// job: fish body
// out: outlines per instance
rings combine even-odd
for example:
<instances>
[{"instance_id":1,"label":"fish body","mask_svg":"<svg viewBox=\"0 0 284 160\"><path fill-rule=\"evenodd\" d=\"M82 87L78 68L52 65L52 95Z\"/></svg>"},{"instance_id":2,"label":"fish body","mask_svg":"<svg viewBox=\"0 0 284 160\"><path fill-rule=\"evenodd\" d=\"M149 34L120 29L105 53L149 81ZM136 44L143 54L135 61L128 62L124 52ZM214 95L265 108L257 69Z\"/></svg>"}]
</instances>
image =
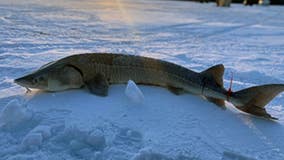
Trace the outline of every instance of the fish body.
<instances>
[{"instance_id":1,"label":"fish body","mask_svg":"<svg viewBox=\"0 0 284 160\"><path fill-rule=\"evenodd\" d=\"M94 94L107 97L109 85L116 84L127 83L128 80L132 80L138 84L152 85L164 87L176 94L181 94L187 92L193 94L202 96L219 106L224 106L224 101L228 101L232 103L241 110L252 114L268 118L275 118L266 113L264 106L275 96L284 90L284 84L273 84L254 87L242 90L238 92L229 93L223 86L224 65L220 64L216 65L204 71L199 73L179 65L161 60L145 57L132 55L101 53L93 53L91 54L81 54L69 56L43 66L36 71L23 77L16 79L15 82L24 87L41 89L47 91L60 91L68 89L86 87ZM258 98L263 98L262 100Z\"/></svg>"}]
</instances>

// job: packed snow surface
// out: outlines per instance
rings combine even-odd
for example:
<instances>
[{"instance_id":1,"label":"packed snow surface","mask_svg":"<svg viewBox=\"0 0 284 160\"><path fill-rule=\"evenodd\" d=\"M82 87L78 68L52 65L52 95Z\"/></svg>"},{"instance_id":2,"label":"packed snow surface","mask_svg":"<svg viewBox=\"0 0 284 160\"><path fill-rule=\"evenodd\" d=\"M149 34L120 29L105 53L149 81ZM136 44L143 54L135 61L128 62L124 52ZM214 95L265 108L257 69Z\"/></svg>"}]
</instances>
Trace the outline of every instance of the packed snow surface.
<instances>
[{"instance_id":1,"label":"packed snow surface","mask_svg":"<svg viewBox=\"0 0 284 160\"><path fill-rule=\"evenodd\" d=\"M260 6L246 7L235 3L229 8L217 8L214 3L202 4L184 1L116 0L85 0L81 1L53 0L32 1L10 0L0 0L0 160L59 160L64 159L73 160L77 159L104 160L194 160L284 160L284 128L283 93L266 106L268 111L280 121L270 121L240 112L228 103L226 111L199 97L187 94L177 96L165 89L160 87L137 85L132 80L126 85L111 85L108 97L99 97L91 94L85 89L71 90L54 93L35 91L25 94L25 89L13 83L13 79L31 72L46 63L69 55L88 52L108 52L141 55L169 61L189 68L198 72L218 63L223 63L226 68L224 77L226 89L233 72L234 77L233 86L234 91L256 85L271 83L284 83L284 8L279 6Z\"/></svg>"}]
</instances>

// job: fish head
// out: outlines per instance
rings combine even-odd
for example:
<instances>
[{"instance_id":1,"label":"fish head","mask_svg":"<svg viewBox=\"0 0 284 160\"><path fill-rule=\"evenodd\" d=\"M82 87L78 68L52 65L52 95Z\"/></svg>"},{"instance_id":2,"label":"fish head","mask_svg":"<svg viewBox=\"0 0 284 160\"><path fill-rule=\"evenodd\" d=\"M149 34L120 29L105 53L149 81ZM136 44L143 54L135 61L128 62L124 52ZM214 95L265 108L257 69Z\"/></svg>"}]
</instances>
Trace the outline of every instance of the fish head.
<instances>
[{"instance_id":1,"label":"fish head","mask_svg":"<svg viewBox=\"0 0 284 160\"><path fill-rule=\"evenodd\" d=\"M47 90L48 86L48 72L43 72L37 71L32 73L16 79L13 81L17 84L23 87L28 88L38 89Z\"/></svg>"},{"instance_id":2,"label":"fish head","mask_svg":"<svg viewBox=\"0 0 284 160\"><path fill-rule=\"evenodd\" d=\"M45 65L34 72L19 78L15 79L14 82L23 87L27 88L38 89L48 91L59 91L72 88L79 88L84 84L83 81L82 73L78 69L68 65L64 64L59 64L61 65L53 64L55 65L47 66Z\"/></svg>"}]
</instances>

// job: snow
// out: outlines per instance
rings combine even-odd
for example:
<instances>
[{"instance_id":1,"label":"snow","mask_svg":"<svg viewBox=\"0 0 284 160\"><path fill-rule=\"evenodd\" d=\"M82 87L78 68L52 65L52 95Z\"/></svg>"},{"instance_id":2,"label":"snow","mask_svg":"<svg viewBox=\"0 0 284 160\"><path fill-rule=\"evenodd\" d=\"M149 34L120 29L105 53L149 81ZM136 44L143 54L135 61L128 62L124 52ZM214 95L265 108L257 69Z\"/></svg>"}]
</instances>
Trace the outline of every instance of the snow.
<instances>
[{"instance_id":1,"label":"snow","mask_svg":"<svg viewBox=\"0 0 284 160\"><path fill-rule=\"evenodd\" d=\"M49 126L43 125L39 125L37 126L32 130L29 132L33 133L37 133L41 134L44 139L49 138L51 135L51 127Z\"/></svg>"},{"instance_id":2,"label":"snow","mask_svg":"<svg viewBox=\"0 0 284 160\"><path fill-rule=\"evenodd\" d=\"M41 145L43 140L42 134L38 133L31 133L29 134L23 138L22 145L27 148L32 147L36 147Z\"/></svg>"},{"instance_id":3,"label":"snow","mask_svg":"<svg viewBox=\"0 0 284 160\"><path fill-rule=\"evenodd\" d=\"M16 127L32 118L32 112L27 109L26 106L25 106L18 101L20 100L14 99L13 99L4 107L0 115L0 123L2 128L7 128Z\"/></svg>"},{"instance_id":4,"label":"snow","mask_svg":"<svg viewBox=\"0 0 284 160\"><path fill-rule=\"evenodd\" d=\"M144 150L140 150L139 153L134 156L132 160L168 160L171 158L169 158L164 155L157 153L154 152L150 149L142 149ZM180 157L179 159L181 159Z\"/></svg>"},{"instance_id":5,"label":"snow","mask_svg":"<svg viewBox=\"0 0 284 160\"><path fill-rule=\"evenodd\" d=\"M100 97L90 94L86 88L61 92L44 92L36 91L26 94L25 89L13 83L13 79L30 72L49 62L69 55L87 52L109 52L141 55L165 60L176 63L196 71L201 71L215 64L223 63L226 69L224 77L225 87L228 88L232 72L234 74L233 87L234 91L248 87L268 83L284 83L284 44L284 23L283 6L261 6L245 7L240 4L234 4L229 8L217 8L214 3L203 4L191 2L177 1L122 0L118 1L72 1L58 0L28 1L13 0L9 1L0 1L0 160L47 160L51 159L130 160L205 160L210 159L237 160L284 160L284 127L283 94L279 95L267 106L268 112L280 120L275 122L242 113L229 104L227 110L223 110L197 96L187 94L176 96L164 88L151 86L137 85L131 81L126 85L111 85L108 97Z\"/></svg>"}]
</instances>

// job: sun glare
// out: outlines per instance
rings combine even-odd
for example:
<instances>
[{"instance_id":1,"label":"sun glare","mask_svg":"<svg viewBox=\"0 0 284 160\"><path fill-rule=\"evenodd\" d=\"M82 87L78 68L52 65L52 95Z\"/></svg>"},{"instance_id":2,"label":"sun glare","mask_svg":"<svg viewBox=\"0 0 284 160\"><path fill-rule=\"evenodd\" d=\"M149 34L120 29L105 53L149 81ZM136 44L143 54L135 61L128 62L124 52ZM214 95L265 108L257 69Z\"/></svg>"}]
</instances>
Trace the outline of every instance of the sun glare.
<instances>
[{"instance_id":1,"label":"sun glare","mask_svg":"<svg viewBox=\"0 0 284 160\"><path fill-rule=\"evenodd\" d=\"M132 19L131 14L130 15L125 7L124 3L122 2L120 1L122 0L115 0L116 3L118 7L123 19L125 20L123 21L129 25L133 25L133 23Z\"/></svg>"},{"instance_id":2,"label":"sun glare","mask_svg":"<svg viewBox=\"0 0 284 160\"><path fill-rule=\"evenodd\" d=\"M95 8L101 8L105 9L101 12L98 12L98 15L102 20L110 22L114 22L118 21L128 25L133 25L133 19L131 14L129 10L129 5L133 5L131 3L127 2L127 3L122 0L107 0L105 1L97 1L92 4L90 3L87 4L91 6L87 6L89 7L92 6Z\"/></svg>"}]
</instances>

